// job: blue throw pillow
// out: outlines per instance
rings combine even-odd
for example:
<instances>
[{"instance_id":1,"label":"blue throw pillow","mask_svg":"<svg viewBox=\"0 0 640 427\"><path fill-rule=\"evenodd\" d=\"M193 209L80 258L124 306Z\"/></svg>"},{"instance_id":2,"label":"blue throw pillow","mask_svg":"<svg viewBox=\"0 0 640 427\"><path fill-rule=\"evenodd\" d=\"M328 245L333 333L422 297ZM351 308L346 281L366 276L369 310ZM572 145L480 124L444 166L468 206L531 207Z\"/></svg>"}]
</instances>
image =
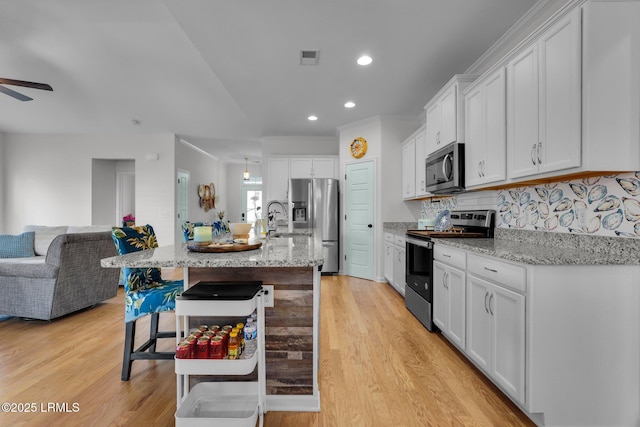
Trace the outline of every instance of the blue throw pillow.
<instances>
[{"instance_id":1,"label":"blue throw pillow","mask_svg":"<svg viewBox=\"0 0 640 427\"><path fill-rule=\"evenodd\" d=\"M19 235L0 235L0 258L16 258L33 257L35 256L34 249L34 244L35 232L31 231L32 232L25 232Z\"/></svg>"}]
</instances>

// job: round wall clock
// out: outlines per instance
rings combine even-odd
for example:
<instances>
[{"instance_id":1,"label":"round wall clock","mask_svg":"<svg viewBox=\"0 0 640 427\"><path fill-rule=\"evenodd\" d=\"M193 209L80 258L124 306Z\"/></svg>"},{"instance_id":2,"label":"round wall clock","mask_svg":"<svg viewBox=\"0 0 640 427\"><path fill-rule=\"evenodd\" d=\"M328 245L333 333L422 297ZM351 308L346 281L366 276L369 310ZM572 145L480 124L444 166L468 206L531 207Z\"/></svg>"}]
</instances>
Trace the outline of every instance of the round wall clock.
<instances>
[{"instance_id":1,"label":"round wall clock","mask_svg":"<svg viewBox=\"0 0 640 427\"><path fill-rule=\"evenodd\" d=\"M352 142L350 146L350 150L351 154L354 158L360 158L364 156L367 150L367 143L365 139L361 137L356 137Z\"/></svg>"}]
</instances>

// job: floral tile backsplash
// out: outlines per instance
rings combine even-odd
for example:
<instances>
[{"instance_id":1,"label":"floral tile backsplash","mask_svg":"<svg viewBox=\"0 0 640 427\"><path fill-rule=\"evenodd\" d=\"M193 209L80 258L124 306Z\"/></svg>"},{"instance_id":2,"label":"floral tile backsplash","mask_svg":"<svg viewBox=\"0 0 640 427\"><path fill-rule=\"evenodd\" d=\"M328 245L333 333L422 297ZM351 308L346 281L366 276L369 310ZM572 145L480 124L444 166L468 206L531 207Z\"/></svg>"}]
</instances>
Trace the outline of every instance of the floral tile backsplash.
<instances>
[{"instance_id":1,"label":"floral tile backsplash","mask_svg":"<svg viewBox=\"0 0 640 427\"><path fill-rule=\"evenodd\" d=\"M635 172L544 184L500 190L497 194L497 214L496 223L497 227L570 233L578 233L604 236L640 238L640 172Z\"/></svg>"}]
</instances>

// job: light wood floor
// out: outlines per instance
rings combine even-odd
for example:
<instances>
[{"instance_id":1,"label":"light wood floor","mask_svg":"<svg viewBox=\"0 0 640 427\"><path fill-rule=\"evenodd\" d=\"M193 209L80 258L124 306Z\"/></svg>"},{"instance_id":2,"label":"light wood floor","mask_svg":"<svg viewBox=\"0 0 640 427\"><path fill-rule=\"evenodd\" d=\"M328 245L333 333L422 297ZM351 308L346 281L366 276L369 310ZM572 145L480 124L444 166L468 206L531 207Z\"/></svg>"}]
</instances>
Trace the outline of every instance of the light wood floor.
<instances>
[{"instance_id":1,"label":"light wood floor","mask_svg":"<svg viewBox=\"0 0 640 427\"><path fill-rule=\"evenodd\" d=\"M327 276L322 279L321 304L321 333L319 382L322 409L320 413L295 413L269 412L264 419L266 426L473 426L533 426L531 422L440 335L430 333L405 309L403 299L388 285L342 276ZM0 413L0 426L174 426L176 381L171 361L134 361L130 382L120 381L124 329L123 318L123 296L121 290L118 296L91 309L50 322L13 319L0 323L0 403L35 404L36 413ZM162 325L169 329L176 327L173 314L162 315ZM47 409L50 402L62 407L66 402L69 412L56 412ZM144 332L149 326L145 319L137 328ZM161 349L173 348L173 341L168 339Z\"/></svg>"}]
</instances>

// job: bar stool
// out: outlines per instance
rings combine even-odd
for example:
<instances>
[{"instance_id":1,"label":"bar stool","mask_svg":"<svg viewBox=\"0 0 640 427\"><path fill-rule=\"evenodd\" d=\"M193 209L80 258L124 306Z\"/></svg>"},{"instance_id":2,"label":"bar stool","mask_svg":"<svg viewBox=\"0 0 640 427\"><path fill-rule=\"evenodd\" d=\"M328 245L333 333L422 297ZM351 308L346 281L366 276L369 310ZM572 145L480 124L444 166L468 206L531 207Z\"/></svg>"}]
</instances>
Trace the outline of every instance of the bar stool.
<instances>
[{"instance_id":1,"label":"bar stool","mask_svg":"<svg viewBox=\"0 0 640 427\"><path fill-rule=\"evenodd\" d=\"M148 360L152 359L173 360L175 352L156 352L157 338L171 338L176 336L175 332L158 332L159 313L165 311L175 311L175 299L183 290L183 280L169 281L161 279L161 270L157 268L123 268L125 296L125 335L124 352L121 381L129 381L133 360ZM112 227L112 238L120 255L158 247L156 236L151 225L129 227ZM151 314L149 339L134 351L136 326L136 319Z\"/></svg>"}]
</instances>

